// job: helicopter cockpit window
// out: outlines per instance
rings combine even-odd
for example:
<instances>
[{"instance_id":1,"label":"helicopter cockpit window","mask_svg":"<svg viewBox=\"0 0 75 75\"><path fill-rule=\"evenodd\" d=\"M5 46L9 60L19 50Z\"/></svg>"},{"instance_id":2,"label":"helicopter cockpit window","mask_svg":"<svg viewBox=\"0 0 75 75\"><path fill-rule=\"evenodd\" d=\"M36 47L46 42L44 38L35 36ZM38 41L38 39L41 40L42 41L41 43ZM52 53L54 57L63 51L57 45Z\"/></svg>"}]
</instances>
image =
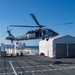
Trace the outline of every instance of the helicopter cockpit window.
<instances>
[{"instance_id":1,"label":"helicopter cockpit window","mask_svg":"<svg viewBox=\"0 0 75 75\"><path fill-rule=\"evenodd\" d=\"M29 31L28 31L27 34L31 32Z\"/></svg>"},{"instance_id":2,"label":"helicopter cockpit window","mask_svg":"<svg viewBox=\"0 0 75 75\"><path fill-rule=\"evenodd\" d=\"M46 31L43 31L43 34L46 34Z\"/></svg>"},{"instance_id":3,"label":"helicopter cockpit window","mask_svg":"<svg viewBox=\"0 0 75 75\"><path fill-rule=\"evenodd\" d=\"M29 33L33 33L33 31L28 31L27 34Z\"/></svg>"}]
</instances>

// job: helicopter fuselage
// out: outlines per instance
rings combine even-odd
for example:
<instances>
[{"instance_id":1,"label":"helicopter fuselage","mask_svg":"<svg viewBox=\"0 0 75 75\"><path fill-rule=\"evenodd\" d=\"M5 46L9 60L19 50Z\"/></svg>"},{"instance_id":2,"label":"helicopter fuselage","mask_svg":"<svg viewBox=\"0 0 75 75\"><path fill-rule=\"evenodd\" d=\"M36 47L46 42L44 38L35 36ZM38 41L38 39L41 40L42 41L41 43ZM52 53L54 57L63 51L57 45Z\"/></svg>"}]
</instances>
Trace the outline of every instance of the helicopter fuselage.
<instances>
[{"instance_id":1,"label":"helicopter fuselage","mask_svg":"<svg viewBox=\"0 0 75 75\"><path fill-rule=\"evenodd\" d=\"M59 34L54 31L50 29L45 28L41 28L39 29L31 30L26 33L26 34L16 37L15 40L25 40L38 39L43 39L56 36Z\"/></svg>"},{"instance_id":2,"label":"helicopter fuselage","mask_svg":"<svg viewBox=\"0 0 75 75\"><path fill-rule=\"evenodd\" d=\"M28 31L26 34L16 37L13 37L11 33L10 36L6 37L7 40L13 40L14 42L14 40L18 41L22 40L26 40L39 39L46 39L44 38L49 39L51 37L57 36L59 34L54 31L50 29L44 28L40 28L38 29Z\"/></svg>"}]
</instances>

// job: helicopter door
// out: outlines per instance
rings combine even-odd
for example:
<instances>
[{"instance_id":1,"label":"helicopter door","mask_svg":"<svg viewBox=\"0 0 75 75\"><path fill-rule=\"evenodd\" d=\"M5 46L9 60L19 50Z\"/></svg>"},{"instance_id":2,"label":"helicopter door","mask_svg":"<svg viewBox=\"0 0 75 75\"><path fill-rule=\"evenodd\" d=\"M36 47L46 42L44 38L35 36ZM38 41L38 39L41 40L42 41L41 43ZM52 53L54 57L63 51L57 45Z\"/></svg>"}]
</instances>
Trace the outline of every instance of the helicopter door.
<instances>
[{"instance_id":1,"label":"helicopter door","mask_svg":"<svg viewBox=\"0 0 75 75\"><path fill-rule=\"evenodd\" d=\"M39 37L39 32L35 32L35 37Z\"/></svg>"},{"instance_id":2,"label":"helicopter door","mask_svg":"<svg viewBox=\"0 0 75 75\"><path fill-rule=\"evenodd\" d=\"M35 36L35 32L34 34L33 32L29 34L29 37L33 39Z\"/></svg>"}]
</instances>

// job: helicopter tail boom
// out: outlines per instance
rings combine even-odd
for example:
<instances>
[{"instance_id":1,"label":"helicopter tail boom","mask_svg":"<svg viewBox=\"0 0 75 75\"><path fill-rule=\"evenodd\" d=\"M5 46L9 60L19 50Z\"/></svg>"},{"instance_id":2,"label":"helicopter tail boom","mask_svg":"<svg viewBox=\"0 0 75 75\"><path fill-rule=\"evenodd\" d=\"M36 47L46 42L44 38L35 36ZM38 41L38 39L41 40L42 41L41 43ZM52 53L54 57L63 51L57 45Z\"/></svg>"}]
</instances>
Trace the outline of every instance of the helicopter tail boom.
<instances>
[{"instance_id":1,"label":"helicopter tail boom","mask_svg":"<svg viewBox=\"0 0 75 75\"><path fill-rule=\"evenodd\" d=\"M8 35L9 36L4 39L9 40L11 40L12 44L15 39L16 41L16 38L12 35L10 31L12 30L7 30Z\"/></svg>"}]
</instances>

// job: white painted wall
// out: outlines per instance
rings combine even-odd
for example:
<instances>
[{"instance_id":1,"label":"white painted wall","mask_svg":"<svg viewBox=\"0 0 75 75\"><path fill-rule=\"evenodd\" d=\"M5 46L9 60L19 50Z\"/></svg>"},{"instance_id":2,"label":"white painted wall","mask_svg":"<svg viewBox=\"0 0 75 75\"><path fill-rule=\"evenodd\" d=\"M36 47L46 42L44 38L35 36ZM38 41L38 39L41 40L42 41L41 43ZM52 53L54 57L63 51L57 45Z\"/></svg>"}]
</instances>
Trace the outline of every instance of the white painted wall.
<instances>
[{"instance_id":1,"label":"white painted wall","mask_svg":"<svg viewBox=\"0 0 75 75\"><path fill-rule=\"evenodd\" d=\"M39 42L39 54L42 53L46 54L44 55L46 56L53 57L53 53L52 46L53 45L51 41L53 40L45 41L47 40L43 40Z\"/></svg>"}]
</instances>

